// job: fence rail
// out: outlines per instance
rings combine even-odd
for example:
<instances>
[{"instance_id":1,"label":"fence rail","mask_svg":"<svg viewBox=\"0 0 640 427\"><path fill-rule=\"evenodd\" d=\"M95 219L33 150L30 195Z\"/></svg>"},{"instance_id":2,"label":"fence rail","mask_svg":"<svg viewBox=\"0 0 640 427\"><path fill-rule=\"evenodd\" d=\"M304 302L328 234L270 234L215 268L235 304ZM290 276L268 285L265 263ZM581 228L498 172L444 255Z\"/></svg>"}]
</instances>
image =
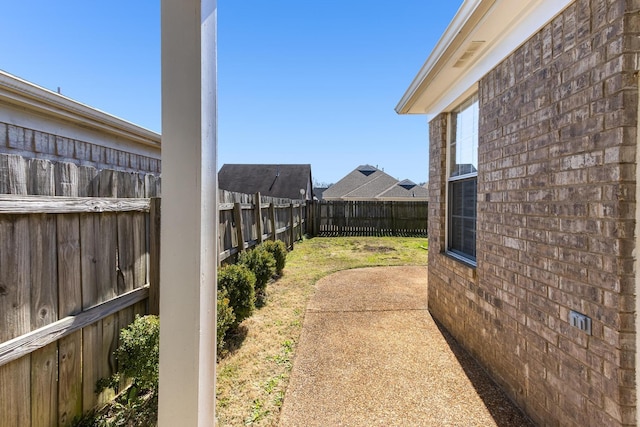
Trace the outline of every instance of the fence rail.
<instances>
[{"instance_id":1,"label":"fence rail","mask_svg":"<svg viewBox=\"0 0 640 427\"><path fill-rule=\"evenodd\" d=\"M251 195L228 192L220 190L218 210L219 210L219 262L228 262L230 258L242 251L253 247L266 240L281 240L292 250L295 241L301 239L303 235L311 231L306 229L309 223L307 219L308 205L306 201L266 197L262 196L258 193Z\"/></svg>"},{"instance_id":2,"label":"fence rail","mask_svg":"<svg viewBox=\"0 0 640 427\"><path fill-rule=\"evenodd\" d=\"M74 417L112 399L111 391L95 394L96 381L113 373L117 368L113 353L118 344L119 330L132 322L136 314L159 313L160 198L63 197L28 195L0 195L0 426L34 425L67 426ZM306 231L307 205L303 202L234 193L220 192L219 262L231 262L234 255L268 239L282 239L290 248Z\"/></svg>"},{"instance_id":3,"label":"fence rail","mask_svg":"<svg viewBox=\"0 0 640 427\"><path fill-rule=\"evenodd\" d=\"M380 201L315 201L313 205L313 234L317 236L408 236L427 237L428 202Z\"/></svg>"},{"instance_id":4,"label":"fence rail","mask_svg":"<svg viewBox=\"0 0 640 427\"><path fill-rule=\"evenodd\" d=\"M131 323L135 315L148 313L148 296L158 290L157 273L150 273L159 264L148 257L152 240L159 237L157 233L150 233L150 223L158 221L149 218L151 199L116 199L102 198L0 195L0 363L0 425L68 425L74 417L112 398L111 392L94 393L96 381L113 373L116 368L113 352L118 344L119 330Z\"/></svg>"}]
</instances>

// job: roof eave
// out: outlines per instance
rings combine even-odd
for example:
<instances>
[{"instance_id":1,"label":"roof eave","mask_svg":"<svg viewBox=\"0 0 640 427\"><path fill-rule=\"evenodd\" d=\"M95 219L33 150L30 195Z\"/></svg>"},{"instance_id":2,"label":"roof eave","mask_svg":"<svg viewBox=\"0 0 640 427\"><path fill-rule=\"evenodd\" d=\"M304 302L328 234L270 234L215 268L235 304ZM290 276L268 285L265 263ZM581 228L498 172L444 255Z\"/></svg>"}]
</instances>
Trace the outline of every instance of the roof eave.
<instances>
[{"instance_id":1,"label":"roof eave","mask_svg":"<svg viewBox=\"0 0 640 427\"><path fill-rule=\"evenodd\" d=\"M159 150L161 145L161 136L157 133L117 117L78 102L54 92L43 88L4 72L0 70L0 101L36 112L43 115L70 122L83 127L91 127Z\"/></svg>"},{"instance_id":2,"label":"roof eave","mask_svg":"<svg viewBox=\"0 0 640 427\"><path fill-rule=\"evenodd\" d=\"M526 2L510 0L465 0L440 40L412 82L395 109L398 114L438 114L452 105L450 104L473 91L481 77L488 72L532 35L570 4L574 0L531 0Z\"/></svg>"}]
</instances>

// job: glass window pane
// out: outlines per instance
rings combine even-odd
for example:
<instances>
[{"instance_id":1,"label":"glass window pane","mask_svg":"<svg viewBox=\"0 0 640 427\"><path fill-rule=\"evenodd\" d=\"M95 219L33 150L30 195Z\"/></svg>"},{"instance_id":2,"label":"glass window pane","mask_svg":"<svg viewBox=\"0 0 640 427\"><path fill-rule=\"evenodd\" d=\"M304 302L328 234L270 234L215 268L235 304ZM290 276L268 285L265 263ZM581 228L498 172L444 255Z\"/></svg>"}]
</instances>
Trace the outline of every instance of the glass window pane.
<instances>
[{"instance_id":1,"label":"glass window pane","mask_svg":"<svg viewBox=\"0 0 640 427\"><path fill-rule=\"evenodd\" d=\"M479 119L479 109L477 96L474 96L451 114L450 166L450 176L454 177L478 172L477 171L478 121Z\"/></svg>"},{"instance_id":2,"label":"glass window pane","mask_svg":"<svg viewBox=\"0 0 640 427\"><path fill-rule=\"evenodd\" d=\"M449 210L450 214L449 227L449 250L475 260L476 254L476 232L477 198L476 194L477 184L477 177L450 182L449 202L450 202Z\"/></svg>"}]
</instances>

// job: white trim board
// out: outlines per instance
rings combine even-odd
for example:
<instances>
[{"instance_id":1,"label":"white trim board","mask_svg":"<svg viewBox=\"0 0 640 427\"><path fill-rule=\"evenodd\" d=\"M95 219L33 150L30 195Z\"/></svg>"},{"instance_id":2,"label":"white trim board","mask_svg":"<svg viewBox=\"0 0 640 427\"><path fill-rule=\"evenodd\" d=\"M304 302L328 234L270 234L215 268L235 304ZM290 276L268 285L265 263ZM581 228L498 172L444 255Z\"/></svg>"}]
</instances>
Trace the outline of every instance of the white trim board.
<instances>
[{"instance_id":1,"label":"white trim board","mask_svg":"<svg viewBox=\"0 0 640 427\"><path fill-rule=\"evenodd\" d=\"M398 114L422 114L435 115L445 111L463 97L481 78L567 7L574 0L466 0L396 107Z\"/></svg>"}]
</instances>

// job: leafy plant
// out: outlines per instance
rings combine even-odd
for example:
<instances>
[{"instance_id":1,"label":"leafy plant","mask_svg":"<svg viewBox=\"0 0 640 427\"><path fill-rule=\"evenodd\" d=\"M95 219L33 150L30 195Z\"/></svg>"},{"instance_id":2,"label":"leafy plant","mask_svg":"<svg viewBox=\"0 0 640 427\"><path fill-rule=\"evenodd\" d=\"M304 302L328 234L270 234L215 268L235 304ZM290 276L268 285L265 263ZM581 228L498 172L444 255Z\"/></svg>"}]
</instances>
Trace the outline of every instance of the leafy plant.
<instances>
[{"instance_id":1,"label":"leafy plant","mask_svg":"<svg viewBox=\"0 0 640 427\"><path fill-rule=\"evenodd\" d=\"M281 276L286 263L287 249L285 243L279 240L275 241L268 240L270 241L265 241L262 245L265 249L273 255L276 262L276 274Z\"/></svg>"},{"instance_id":2,"label":"leafy plant","mask_svg":"<svg viewBox=\"0 0 640 427\"><path fill-rule=\"evenodd\" d=\"M220 289L217 293L217 354L219 357L224 346L224 339L228 330L234 323L236 318L232 308L229 306L230 301L226 289Z\"/></svg>"},{"instance_id":3,"label":"leafy plant","mask_svg":"<svg viewBox=\"0 0 640 427\"><path fill-rule=\"evenodd\" d=\"M218 289L226 292L229 300L229 304L233 310L235 319L230 326L237 327L243 320L252 315L255 309L255 289L256 277L252 271L245 265L238 264L225 266L218 271Z\"/></svg>"},{"instance_id":4,"label":"leafy plant","mask_svg":"<svg viewBox=\"0 0 640 427\"><path fill-rule=\"evenodd\" d=\"M263 302L266 295L266 287L268 282L275 273L276 269L276 262L274 256L261 245L252 250L241 253L239 259L239 264L246 266L254 273L256 279L255 286L255 292L259 302Z\"/></svg>"},{"instance_id":5,"label":"leafy plant","mask_svg":"<svg viewBox=\"0 0 640 427\"><path fill-rule=\"evenodd\" d=\"M114 354L119 367L119 371L108 378L102 378L97 382L96 391L100 392L106 388L112 388L117 394L124 379L129 379L132 384L109 405L99 413L93 412L75 423L76 426L125 426L130 427L155 425L157 421L157 412L159 369L159 317L151 315L141 317L138 315L130 325L120 331L120 343Z\"/></svg>"}]
</instances>

